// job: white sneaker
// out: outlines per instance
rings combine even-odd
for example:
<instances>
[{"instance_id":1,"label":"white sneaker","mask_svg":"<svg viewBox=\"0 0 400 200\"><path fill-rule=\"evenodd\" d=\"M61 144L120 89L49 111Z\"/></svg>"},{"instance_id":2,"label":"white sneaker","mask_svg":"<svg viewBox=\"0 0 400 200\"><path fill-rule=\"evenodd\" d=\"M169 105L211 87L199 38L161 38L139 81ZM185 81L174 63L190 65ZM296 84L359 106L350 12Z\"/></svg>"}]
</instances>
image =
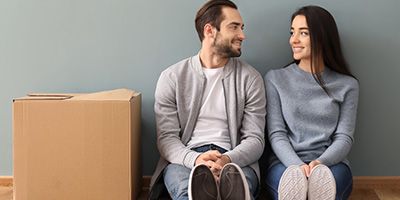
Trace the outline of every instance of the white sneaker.
<instances>
[{"instance_id":1,"label":"white sneaker","mask_svg":"<svg viewBox=\"0 0 400 200\"><path fill-rule=\"evenodd\" d=\"M313 168L311 172L308 182L308 199L311 200L334 200L336 196L336 183L333 175L331 171L327 166L320 164Z\"/></svg>"},{"instance_id":2,"label":"white sneaker","mask_svg":"<svg viewBox=\"0 0 400 200\"><path fill-rule=\"evenodd\" d=\"M241 168L236 164L232 163L228 163L223 167L221 171L219 185L219 189L221 200L250 200L251 198L249 188L246 177L245 176Z\"/></svg>"},{"instance_id":3,"label":"white sneaker","mask_svg":"<svg viewBox=\"0 0 400 200\"><path fill-rule=\"evenodd\" d=\"M294 165L292 165L287 168L284 172L280 180L278 190L278 199L281 200L306 200L307 196L307 190L308 184L307 179L300 166Z\"/></svg>"},{"instance_id":4,"label":"white sneaker","mask_svg":"<svg viewBox=\"0 0 400 200\"><path fill-rule=\"evenodd\" d=\"M205 165L201 164L194 167L190 173L188 189L188 196L189 200L218 200L218 194L217 185L214 177L210 169Z\"/></svg>"}]
</instances>

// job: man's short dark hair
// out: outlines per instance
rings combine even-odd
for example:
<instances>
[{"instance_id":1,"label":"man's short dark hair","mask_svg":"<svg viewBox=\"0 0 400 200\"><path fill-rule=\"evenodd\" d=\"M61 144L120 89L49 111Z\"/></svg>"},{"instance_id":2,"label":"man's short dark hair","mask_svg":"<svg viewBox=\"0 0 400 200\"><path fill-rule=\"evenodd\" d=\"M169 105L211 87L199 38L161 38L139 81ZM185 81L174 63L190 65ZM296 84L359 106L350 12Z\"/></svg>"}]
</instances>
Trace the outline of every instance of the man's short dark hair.
<instances>
[{"instance_id":1,"label":"man's short dark hair","mask_svg":"<svg viewBox=\"0 0 400 200\"><path fill-rule=\"evenodd\" d=\"M214 27L219 31L221 22L224 20L224 16L222 14L222 8L225 7L230 7L236 9L237 9L237 7L232 1L228 0L209 0L208 2L201 7L198 11L196 15L195 21L195 25L200 41L203 41L204 37L204 26L208 23Z\"/></svg>"}]
</instances>

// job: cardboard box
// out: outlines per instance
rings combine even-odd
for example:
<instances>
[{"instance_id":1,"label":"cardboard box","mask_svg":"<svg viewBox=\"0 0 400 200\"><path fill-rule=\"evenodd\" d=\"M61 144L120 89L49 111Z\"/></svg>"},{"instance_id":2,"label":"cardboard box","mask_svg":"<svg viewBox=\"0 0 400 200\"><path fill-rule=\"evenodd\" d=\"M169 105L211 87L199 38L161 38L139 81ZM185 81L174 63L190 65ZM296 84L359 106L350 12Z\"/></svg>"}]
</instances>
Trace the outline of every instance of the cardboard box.
<instances>
[{"instance_id":1,"label":"cardboard box","mask_svg":"<svg viewBox=\"0 0 400 200\"><path fill-rule=\"evenodd\" d=\"M127 200L136 199L141 189L140 134L141 102L141 94L127 89L120 89L96 93L84 94L37 94L13 100L14 168L14 200Z\"/></svg>"}]
</instances>

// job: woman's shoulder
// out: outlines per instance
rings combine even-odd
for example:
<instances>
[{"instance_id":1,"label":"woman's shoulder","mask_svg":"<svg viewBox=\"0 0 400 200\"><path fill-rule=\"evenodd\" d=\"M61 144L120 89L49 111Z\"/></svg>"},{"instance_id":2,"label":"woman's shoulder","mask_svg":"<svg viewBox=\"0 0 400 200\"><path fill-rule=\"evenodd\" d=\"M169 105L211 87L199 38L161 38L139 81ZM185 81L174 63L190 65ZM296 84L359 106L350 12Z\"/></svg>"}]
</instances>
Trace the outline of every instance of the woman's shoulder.
<instances>
[{"instance_id":1,"label":"woman's shoulder","mask_svg":"<svg viewBox=\"0 0 400 200\"><path fill-rule=\"evenodd\" d=\"M351 88L358 89L359 87L359 81L354 77L349 75L338 73L340 72L336 72L332 70L331 70L334 80L338 81L342 84L346 86Z\"/></svg>"},{"instance_id":2,"label":"woman's shoulder","mask_svg":"<svg viewBox=\"0 0 400 200\"><path fill-rule=\"evenodd\" d=\"M290 76L291 68L293 68L295 64L293 63L294 64L290 64L284 67L279 68L271 69L265 74L264 78L267 80L280 80L285 77Z\"/></svg>"}]
</instances>

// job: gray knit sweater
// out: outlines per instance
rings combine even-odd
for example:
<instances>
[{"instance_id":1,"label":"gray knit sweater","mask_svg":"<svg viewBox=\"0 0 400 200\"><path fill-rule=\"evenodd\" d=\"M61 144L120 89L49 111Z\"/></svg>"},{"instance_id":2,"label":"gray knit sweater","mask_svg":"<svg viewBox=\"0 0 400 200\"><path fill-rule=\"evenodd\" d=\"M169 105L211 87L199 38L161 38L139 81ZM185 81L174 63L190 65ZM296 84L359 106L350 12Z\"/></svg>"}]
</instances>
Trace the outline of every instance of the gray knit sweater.
<instances>
[{"instance_id":1,"label":"gray knit sweater","mask_svg":"<svg viewBox=\"0 0 400 200\"><path fill-rule=\"evenodd\" d=\"M326 87L330 93L331 97L327 95L314 79L311 73L306 72L299 68L297 64L292 64L287 67L269 71L265 76L265 80L267 95L267 115L268 137L274 154L271 158L271 166L280 161L286 166L295 165L300 165L313 160L317 159L327 166L331 166L340 162L349 163L346 157L350 150L353 142L359 91L358 81L352 77L338 73L326 67L322 75Z\"/></svg>"}]
</instances>

